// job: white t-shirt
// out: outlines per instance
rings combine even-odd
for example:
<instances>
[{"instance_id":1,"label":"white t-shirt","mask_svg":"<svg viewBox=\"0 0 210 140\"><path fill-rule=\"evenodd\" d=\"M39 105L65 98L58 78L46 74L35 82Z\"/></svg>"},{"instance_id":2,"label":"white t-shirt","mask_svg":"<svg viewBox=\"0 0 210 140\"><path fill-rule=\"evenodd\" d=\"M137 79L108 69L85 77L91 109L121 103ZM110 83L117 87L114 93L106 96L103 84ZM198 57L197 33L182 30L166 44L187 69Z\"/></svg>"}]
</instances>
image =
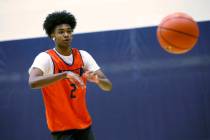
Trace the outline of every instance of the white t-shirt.
<instances>
[{"instance_id":1,"label":"white t-shirt","mask_svg":"<svg viewBox=\"0 0 210 140\"><path fill-rule=\"evenodd\" d=\"M50 56L50 55L45 52L40 52L36 57L28 72L30 73L33 67L35 67L41 69L43 71L43 75L46 75L53 74L53 71L54 67L53 62ZM79 50L80 53L84 64L84 69L87 70L91 71L95 71L99 69L101 69L100 68L94 59L88 52L83 50ZM73 56L72 55L66 56L60 54L54 49L61 58L68 64L72 64L73 60Z\"/></svg>"}]
</instances>

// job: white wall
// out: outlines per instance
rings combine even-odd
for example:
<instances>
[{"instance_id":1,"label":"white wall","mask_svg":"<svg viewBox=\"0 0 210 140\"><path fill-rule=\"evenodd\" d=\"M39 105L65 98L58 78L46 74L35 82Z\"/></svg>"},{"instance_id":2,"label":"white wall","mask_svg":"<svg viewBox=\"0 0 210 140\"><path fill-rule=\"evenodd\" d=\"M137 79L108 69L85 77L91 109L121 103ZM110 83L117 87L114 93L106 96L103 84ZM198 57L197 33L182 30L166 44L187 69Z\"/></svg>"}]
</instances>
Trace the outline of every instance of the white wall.
<instances>
[{"instance_id":1,"label":"white wall","mask_svg":"<svg viewBox=\"0 0 210 140\"><path fill-rule=\"evenodd\" d=\"M130 28L150 26L157 25L161 20L165 16L171 13L179 11L187 13L193 17L197 21L204 21L210 19L210 0L0 0L0 15L1 19L0 24L0 41L29 38L45 36L42 26L44 19L47 15L49 13L60 10L66 10L72 12L76 16L78 23L76 28L75 33L91 32L121 29Z\"/></svg>"}]
</instances>

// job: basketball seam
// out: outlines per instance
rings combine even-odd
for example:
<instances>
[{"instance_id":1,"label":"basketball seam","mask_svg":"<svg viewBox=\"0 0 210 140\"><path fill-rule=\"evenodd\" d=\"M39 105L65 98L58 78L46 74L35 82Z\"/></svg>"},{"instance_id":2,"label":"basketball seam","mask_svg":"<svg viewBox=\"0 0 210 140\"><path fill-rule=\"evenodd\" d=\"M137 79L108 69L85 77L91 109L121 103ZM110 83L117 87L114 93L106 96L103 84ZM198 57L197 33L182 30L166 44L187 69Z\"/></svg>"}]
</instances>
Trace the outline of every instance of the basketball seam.
<instances>
[{"instance_id":1,"label":"basketball seam","mask_svg":"<svg viewBox=\"0 0 210 140\"><path fill-rule=\"evenodd\" d=\"M184 49L182 47L175 45L174 44L170 42L166 39L165 38L162 34L161 29L160 31L160 35L163 40L168 44L174 47L175 48L180 49ZM191 48L190 47L190 49L191 49Z\"/></svg>"},{"instance_id":2,"label":"basketball seam","mask_svg":"<svg viewBox=\"0 0 210 140\"><path fill-rule=\"evenodd\" d=\"M173 29L160 26L158 26L162 29L168 30L172 31L183 34L184 35L195 38L197 39L198 37L194 35L180 31Z\"/></svg>"},{"instance_id":3,"label":"basketball seam","mask_svg":"<svg viewBox=\"0 0 210 140\"><path fill-rule=\"evenodd\" d=\"M195 23L195 21L189 18L183 17L172 17L174 18L169 18L163 21L159 26L159 27L164 28L166 28L167 30L167 28L163 26L163 24L170 20L175 19L179 19L177 18L181 19L184 19L189 21ZM174 29L171 30L173 30L177 32L178 32L192 36L198 38L198 36L190 34L180 31L178 31Z\"/></svg>"},{"instance_id":4,"label":"basketball seam","mask_svg":"<svg viewBox=\"0 0 210 140\"><path fill-rule=\"evenodd\" d=\"M173 17L169 18L165 20L162 21L162 24L167 23L165 22L173 19L177 19L175 18L179 19L177 18L184 19L185 19L194 23L195 23L195 21L189 18L183 17ZM164 22L163 23L163 21L164 21ZM161 24L160 23L160 25L161 25Z\"/></svg>"}]
</instances>

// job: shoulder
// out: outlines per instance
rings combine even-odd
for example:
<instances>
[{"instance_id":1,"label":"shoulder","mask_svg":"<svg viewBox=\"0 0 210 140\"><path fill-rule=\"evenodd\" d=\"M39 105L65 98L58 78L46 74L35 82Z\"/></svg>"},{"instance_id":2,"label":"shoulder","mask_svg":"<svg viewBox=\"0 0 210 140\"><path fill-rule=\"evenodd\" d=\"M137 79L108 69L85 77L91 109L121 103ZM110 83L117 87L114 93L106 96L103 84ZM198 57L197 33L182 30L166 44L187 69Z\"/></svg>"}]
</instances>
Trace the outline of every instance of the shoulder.
<instances>
[{"instance_id":1,"label":"shoulder","mask_svg":"<svg viewBox=\"0 0 210 140\"><path fill-rule=\"evenodd\" d=\"M41 52L35 57L44 57L49 58L51 56L46 52Z\"/></svg>"},{"instance_id":2,"label":"shoulder","mask_svg":"<svg viewBox=\"0 0 210 140\"><path fill-rule=\"evenodd\" d=\"M80 53L83 59L84 58L93 57L89 54L91 53L86 52L88 51L83 50L79 50Z\"/></svg>"},{"instance_id":3,"label":"shoulder","mask_svg":"<svg viewBox=\"0 0 210 140\"><path fill-rule=\"evenodd\" d=\"M49 59L50 59L50 55L46 52L43 52L39 53L36 57L36 58Z\"/></svg>"},{"instance_id":4,"label":"shoulder","mask_svg":"<svg viewBox=\"0 0 210 140\"><path fill-rule=\"evenodd\" d=\"M95 71L99 69L100 69L100 68L93 57L86 51L82 50L79 50L84 63L85 70L86 69L91 71Z\"/></svg>"},{"instance_id":5,"label":"shoulder","mask_svg":"<svg viewBox=\"0 0 210 140\"><path fill-rule=\"evenodd\" d=\"M86 51L84 50L80 50L78 51L82 54L90 54Z\"/></svg>"},{"instance_id":6,"label":"shoulder","mask_svg":"<svg viewBox=\"0 0 210 140\"><path fill-rule=\"evenodd\" d=\"M36 56L34 61L32 65L29 70L29 74L33 67L35 67L41 69L43 71L44 75L49 73L53 70L51 70L53 67L53 63L51 58L49 54L45 52L42 52L40 53Z\"/></svg>"},{"instance_id":7,"label":"shoulder","mask_svg":"<svg viewBox=\"0 0 210 140\"><path fill-rule=\"evenodd\" d=\"M53 62L52 61L51 57L48 53L44 52L39 53L35 58L34 63L36 65L48 65Z\"/></svg>"}]
</instances>

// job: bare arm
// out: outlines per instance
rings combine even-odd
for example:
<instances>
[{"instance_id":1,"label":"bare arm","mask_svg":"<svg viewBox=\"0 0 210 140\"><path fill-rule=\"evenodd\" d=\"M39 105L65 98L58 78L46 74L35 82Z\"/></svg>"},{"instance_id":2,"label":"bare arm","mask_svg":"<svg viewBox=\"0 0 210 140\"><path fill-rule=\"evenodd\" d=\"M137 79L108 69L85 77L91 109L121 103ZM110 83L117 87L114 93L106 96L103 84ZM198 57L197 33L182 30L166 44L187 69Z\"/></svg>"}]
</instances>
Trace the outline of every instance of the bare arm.
<instances>
[{"instance_id":1,"label":"bare arm","mask_svg":"<svg viewBox=\"0 0 210 140\"><path fill-rule=\"evenodd\" d=\"M66 75L68 74L64 73L53 74L51 75L43 76L43 74L42 70L41 70L38 68L33 68L30 73L29 76L29 80L28 82L31 88L41 88L50 84L56 81L66 78Z\"/></svg>"},{"instance_id":2,"label":"bare arm","mask_svg":"<svg viewBox=\"0 0 210 140\"><path fill-rule=\"evenodd\" d=\"M100 70L94 71L96 72L89 71L85 72L85 76L86 76L88 81L95 83L103 90L106 91L111 91L112 89L112 85L111 81L107 78L103 72L99 69Z\"/></svg>"},{"instance_id":3,"label":"bare arm","mask_svg":"<svg viewBox=\"0 0 210 140\"><path fill-rule=\"evenodd\" d=\"M30 73L29 76L29 82L28 80L30 87L35 89L37 88L41 88L46 86L50 84L59 80L61 80L67 78L76 83L77 84L81 84L79 85L84 86L84 84L80 77L78 75L71 72L66 72L54 74L49 75L45 76L43 74L42 70L41 70L38 68L33 68Z\"/></svg>"}]
</instances>

